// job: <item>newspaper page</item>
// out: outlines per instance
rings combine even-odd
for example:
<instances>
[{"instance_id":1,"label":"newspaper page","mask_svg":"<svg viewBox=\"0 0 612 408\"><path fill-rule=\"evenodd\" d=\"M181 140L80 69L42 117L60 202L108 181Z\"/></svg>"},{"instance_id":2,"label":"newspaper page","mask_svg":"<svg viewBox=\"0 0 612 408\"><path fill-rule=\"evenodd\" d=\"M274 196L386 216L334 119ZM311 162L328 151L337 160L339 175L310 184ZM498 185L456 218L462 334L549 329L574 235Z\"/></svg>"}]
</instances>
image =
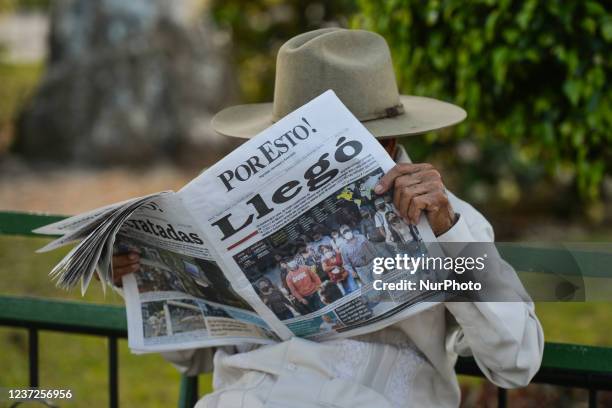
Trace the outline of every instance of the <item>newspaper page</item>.
<instances>
[{"instance_id":1,"label":"newspaper page","mask_svg":"<svg viewBox=\"0 0 612 408\"><path fill-rule=\"evenodd\" d=\"M40 233L41 229L49 231L55 229L63 231L64 235L41 248L37 252L45 252L80 241L50 272L50 276L57 281L57 286L67 289L74 287L80 281L83 295L96 269L102 282L110 282L108 269L96 268L103 253L107 242L112 242L117 231L123 222L135 211L140 207L155 198L169 194L171 192L162 192L126 201L117 206L113 206L110 211L102 211L96 216L79 215L57 223L52 224L34 231ZM94 210L86 214L92 214L99 211Z\"/></svg>"},{"instance_id":2,"label":"newspaper page","mask_svg":"<svg viewBox=\"0 0 612 408\"><path fill-rule=\"evenodd\" d=\"M140 254L140 271L123 277L123 288L128 322L129 346L134 352L153 352L245 343L267 344L278 340L267 325L241 296L235 292L207 248L205 238L175 195L171 194L157 198L140 208L124 222L114 242L115 252L136 252Z\"/></svg>"},{"instance_id":3,"label":"newspaper page","mask_svg":"<svg viewBox=\"0 0 612 408\"><path fill-rule=\"evenodd\" d=\"M95 223L100 222L110 215L116 210L140 199L142 197L138 197L120 202L111 204L74 216L68 218L33 230L34 233L48 235L64 235L75 231L85 226L89 226Z\"/></svg>"},{"instance_id":4,"label":"newspaper page","mask_svg":"<svg viewBox=\"0 0 612 408\"><path fill-rule=\"evenodd\" d=\"M374 289L384 282L415 281L431 271L388 270L379 275L373 272L375 260L400 254L421 255L440 249L426 243L436 242L424 216L418 225L408 225L398 217L392 204L391 195L378 196L372 191L378 179L395 164L384 149L330 90L282 119L243 145L176 193L208 237L213 252L235 289L273 329L284 340L296 335L318 341L375 331L440 302L440 292L395 290L389 291Z\"/></svg>"}]
</instances>

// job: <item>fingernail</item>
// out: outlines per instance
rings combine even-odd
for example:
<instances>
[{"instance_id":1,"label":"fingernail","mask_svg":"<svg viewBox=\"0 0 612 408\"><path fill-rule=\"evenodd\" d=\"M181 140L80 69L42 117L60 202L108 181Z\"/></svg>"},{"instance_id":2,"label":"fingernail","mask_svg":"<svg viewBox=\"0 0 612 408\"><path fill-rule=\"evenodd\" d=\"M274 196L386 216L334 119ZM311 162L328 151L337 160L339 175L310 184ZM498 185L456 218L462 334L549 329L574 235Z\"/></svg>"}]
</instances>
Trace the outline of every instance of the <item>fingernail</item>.
<instances>
[{"instance_id":1,"label":"fingernail","mask_svg":"<svg viewBox=\"0 0 612 408\"><path fill-rule=\"evenodd\" d=\"M374 189L375 193L378 194L382 193L383 189L383 186L381 184L377 184Z\"/></svg>"}]
</instances>

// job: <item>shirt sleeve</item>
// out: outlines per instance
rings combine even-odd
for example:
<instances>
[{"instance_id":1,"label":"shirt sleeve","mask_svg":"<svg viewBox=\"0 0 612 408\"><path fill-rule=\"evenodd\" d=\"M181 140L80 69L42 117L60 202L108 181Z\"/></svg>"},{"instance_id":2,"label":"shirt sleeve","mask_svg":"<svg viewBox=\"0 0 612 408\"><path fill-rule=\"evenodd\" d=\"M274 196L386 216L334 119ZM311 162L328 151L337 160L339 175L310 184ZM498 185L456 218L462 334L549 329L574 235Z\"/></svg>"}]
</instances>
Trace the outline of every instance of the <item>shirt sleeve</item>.
<instances>
[{"instance_id":1,"label":"shirt sleeve","mask_svg":"<svg viewBox=\"0 0 612 408\"><path fill-rule=\"evenodd\" d=\"M201 348L199 349L195 349L166 352L161 353L164 359L165 359L171 363L182 373L191 376L207 372L212 372L213 368L213 348Z\"/></svg>"},{"instance_id":2,"label":"shirt sleeve","mask_svg":"<svg viewBox=\"0 0 612 408\"><path fill-rule=\"evenodd\" d=\"M493 265L486 272L491 278L493 289L510 293L518 301L508 302L447 302L446 307L457 324L448 331L446 348L462 356L472 355L485 376L496 385L507 388L524 386L528 384L540 367L544 348L543 330L535 313L535 307L522 285L512 266L505 262L496 250L489 257L488 265ZM449 194L453 208L460 214L458 221L450 230L437 238L446 256L458 256L463 243L476 242L493 242L493 229L483 216L470 205ZM454 244L445 246L445 242Z\"/></svg>"}]
</instances>

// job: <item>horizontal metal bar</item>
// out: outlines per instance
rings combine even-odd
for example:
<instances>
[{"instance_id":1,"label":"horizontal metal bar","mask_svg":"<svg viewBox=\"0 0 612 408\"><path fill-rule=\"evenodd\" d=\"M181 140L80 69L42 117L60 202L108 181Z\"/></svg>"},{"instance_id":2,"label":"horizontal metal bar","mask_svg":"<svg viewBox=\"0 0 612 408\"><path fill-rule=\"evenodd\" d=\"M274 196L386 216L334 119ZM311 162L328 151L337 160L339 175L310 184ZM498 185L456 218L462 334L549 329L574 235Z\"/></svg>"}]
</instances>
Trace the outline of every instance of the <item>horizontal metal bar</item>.
<instances>
[{"instance_id":1,"label":"horizontal metal bar","mask_svg":"<svg viewBox=\"0 0 612 408\"><path fill-rule=\"evenodd\" d=\"M559 343L546 343L543 357L542 366L553 369L556 368L563 370L569 369L607 373L612 374L612 348Z\"/></svg>"},{"instance_id":2,"label":"horizontal metal bar","mask_svg":"<svg viewBox=\"0 0 612 408\"><path fill-rule=\"evenodd\" d=\"M612 348L559 343L553 343L547 342L545 345L541 373L551 377L563 379L562 373L575 373L580 376L587 376L593 374L595 380L608 378L610 385L612 388L612 383L609 379L612 378ZM481 376L480 371L473 358L459 358L457 365L457 369L463 374Z\"/></svg>"},{"instance_id":3,"label":"horizontal metal bar","mask_svg":"<svg viewBox=\"0 0 612 408\"><path fill-rule=\"evenodd\" d=\"M532 383L538 383L587 389L608 390L612 390L612 373L608 372L597 372L592 370L584 369L578 370L569 368L549 367L543 365L532 380ZM473 358L469 357L460 357L455 367L457 374L480 377L484 377Z\"/></svg>"},{"instance_id":4,"label":"horizontal metal bar","mask_svg":"<svg viewBox=\"0 0 612 408\"><path fill-rule=\"evenodd\" d=\"M5 211L0 211L0 235L18 235L33 236L37 234L32 233L32 230L61 220L66 218L68 216L19 212Z\"/></svg>"},{"instance_id":5,"label":"horizontal metal bar","mask_svg":"<svg viewBox=\"0 0 612 408\"><path fill-rule=\"evenodd\" d=\"M42 329L78 333L109 336L126 337L127 333L127 325L125 309L119 306L103 305L81 302L20 297L0 296L0 325Z\"/></svg>"},{"instance_id":6,"label":"horizontal metal bar","mask_svg":"<svg viewBox=\"0 0 612 408\"><path fill-rule=\"evenodd\" d=\"M45 323L18 322L11 320L0 319L0 326L19 328L25 328L23 329L32 328L41 331L50 331L74 334L79 334L106 337L111 335L120 338L127 338L127 331L119 331L93 328L79 327L68 325Z\"/></svg>"},{"instance_id":7,"label":"horizontal metal bar","mask_svg":"<svg viewBox=\"0 0 612 408\"><path fill-rule=\"evenodd\" d=\"M527 271L551 273L561 276L562 275L601 278L612 278L612 254L607 243L599 243L583 244L580 248L570 243L564 245L560 244L556 247L534 246L528 243L496 242L495 246L504 260L508 262L517 271ZM537 268L546 268L541 271Z\"/></svg>"}]
</instances>

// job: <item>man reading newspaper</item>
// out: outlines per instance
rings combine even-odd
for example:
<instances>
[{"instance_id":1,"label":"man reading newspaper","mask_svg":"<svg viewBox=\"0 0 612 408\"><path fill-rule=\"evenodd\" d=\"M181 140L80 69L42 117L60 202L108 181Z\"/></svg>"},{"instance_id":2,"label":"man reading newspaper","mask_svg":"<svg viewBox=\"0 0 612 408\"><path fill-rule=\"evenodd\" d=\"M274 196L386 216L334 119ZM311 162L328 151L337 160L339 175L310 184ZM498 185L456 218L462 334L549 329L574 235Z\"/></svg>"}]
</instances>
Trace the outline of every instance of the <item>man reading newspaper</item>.
<instances>
[{"instance_id":1,"label":"man reading newspaper","mask_svg":"<svg viewBox=\"0 0 612 408\"><path fill-rule=\"evenodd\" d=\"M305 33L289 40L278 53L274 103L229 107L213 118L213 127L223 135L249 139L326 90L332 89L347 107L380 142L397 163L381 177L372 175L362 178L353 189L338 191L335 197L347 207L336 208L333 217L327 215L325 228L318 227L314 236L299 238L309 249L304 257L294 250L276 254L278 262L261 270L250 266L249 260L269 246L254 246L240 253L244 273L266 304L277 302L276 316L285 321L327 307L322 300L354 295L373 280L370 251L374 248L404 248L416 241L409 227L399 227L392 208L388 217L389 200L405 222L416 226L424 215L437 241L448 256L453 256L452 249L444 244L456 242L493 242L493 230L485 218L471 206L445 189L440 173L429 163L413 163L396 139L454 125L465 118L465 112L459 107L429 98L399 95L394 77L389 49L383 38L372 32L331 28ZM198 407L423 407L458 407L461 393L453 368L458 355L472 355L488 379L498 386L509 388L525 386L539 368L544 345L543 334L532 304L517 281L510 266L501 261L495 277L506 290L516 294L523 302L458 302L436 303L383 329L354 337L317 342L294 337L276 344L226 347L217 350L214 361L214 391L199 402ZM194 374L210 368L210 349L191 349L163 354L184 372ZM142 274L141 253L126 252L113 257L113 277L121 285L121 277ZM221 173L225 187L234 188L243 180L256 183L254 173L264 166L254 159L234 172ZM163 307L181 310L180 317L195 325L190 302L176 302L148 311L158 331L163 329L157 317L163 314ZM335 330L344 324L338 312L325 312L315 330ZM328 276L337 253L343 262L334 261L339 271L350 273L351 283ZM381 299L362 299L364 312L375 310ZM235 233L240 224L231 224L228 217L223 225L226 235ZM316 255L320 261L323 280L317 273L317 265L309 265ZM288 197L294 190L287 188L277 198ZM386 202L383 196L391 190L393 194ZM363 186L376 179L372 189ZM325 208L316 207L318 212L327 214Z\"/></svg>"}]
</instances>

